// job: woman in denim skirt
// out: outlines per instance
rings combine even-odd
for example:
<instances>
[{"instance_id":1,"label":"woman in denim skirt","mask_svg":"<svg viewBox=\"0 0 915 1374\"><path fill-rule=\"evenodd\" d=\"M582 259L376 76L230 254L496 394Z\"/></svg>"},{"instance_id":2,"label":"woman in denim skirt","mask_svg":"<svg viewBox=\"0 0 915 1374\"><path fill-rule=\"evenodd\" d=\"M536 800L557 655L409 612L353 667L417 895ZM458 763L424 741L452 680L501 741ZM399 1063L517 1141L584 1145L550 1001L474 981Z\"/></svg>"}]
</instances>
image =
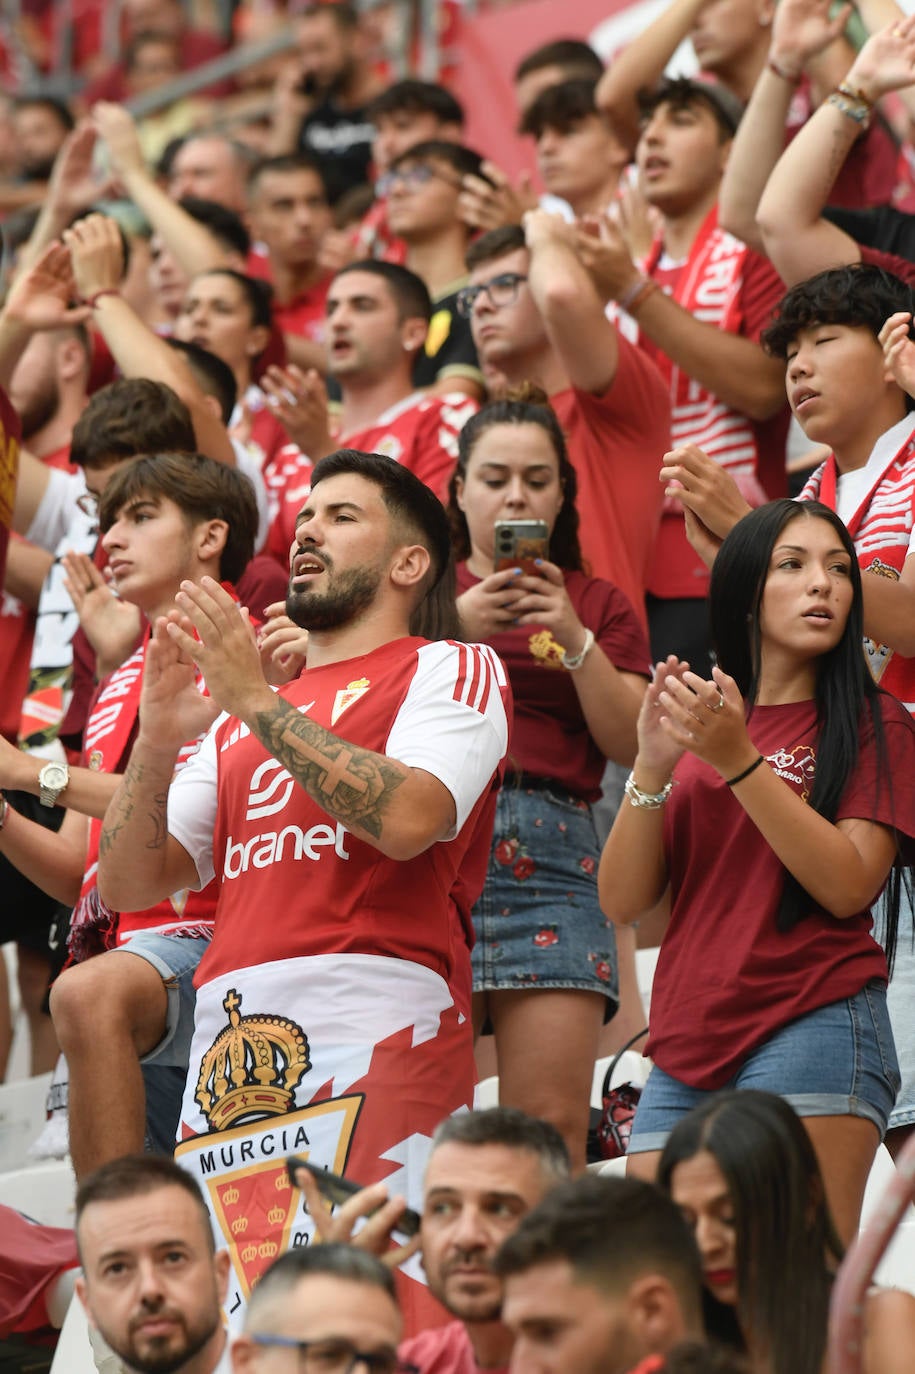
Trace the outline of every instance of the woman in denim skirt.
<instances>
[{"instance_id":1,"label":"woman in denim skirt","mask_svg":"<svg viewBox=\"0 0 915 1374\"><path fill-rule=\"evenodd\" d=\"M584 1166L591 1080L601 1024L617 1007L615 935L599 909L596 881L599 847L591 814L607 757L626 764L634 758L636 721L647 677L649 654L643 626L626 597L611 583L585 575L579 546L575 478L558 421L542 394L530 389L484 407L463 428L449 503L458 560L458 606L468 640L489 642L504 661L514 697L514 723L485 888L475 909L474 1000L476 1032L488 1021L494 1031L502 1102L549 1120L563 1133L575 1168ZM495 522L542 519L549 530L548 557L496 571Z\"/></svg>"}]
</instances>

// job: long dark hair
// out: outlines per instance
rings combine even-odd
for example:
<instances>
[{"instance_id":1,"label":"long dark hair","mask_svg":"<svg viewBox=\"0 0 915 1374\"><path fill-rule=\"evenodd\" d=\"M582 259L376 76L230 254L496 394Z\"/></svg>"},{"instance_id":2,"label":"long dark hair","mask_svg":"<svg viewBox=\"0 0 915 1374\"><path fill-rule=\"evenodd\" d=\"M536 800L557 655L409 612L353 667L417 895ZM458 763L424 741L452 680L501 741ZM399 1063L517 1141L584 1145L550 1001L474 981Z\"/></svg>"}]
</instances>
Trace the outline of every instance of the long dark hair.
<instances>
[{"instance_id":1,"label":"long dark hair","mask_svg":"<svg viewBox=\"0 0 915 1374\"><path fill-rule=\"evenodd\" d=\"M466 480L467 467L477 442L492 426L507 424L517 425L532 424L539 426L548 436L557 459L563 502L552 531L549 548L550 559L564 571L584 571L579 535L579 517L576 506L577 476L568 455L565 436L545 393L531 383L525 383L502 399L488 403L466 422L459 435L458 460L449 484L447 511L455 557L459 561L468 557L471 551L469 530L465 516L457 502L457 482Z\"/></svg>"},{"instance_id":2,"label":"long dark hair","mask_svg":"<svg viewBox=\"0 0 915 1374\"><path fill-rule=\"evenodd\" d=\"M833 1224L816 1155L801 1122L787 1102L772 1094L745 1089L714 1094L683 1118L672 1131L661 1155L656 1183L670 1195L674 1168L705 1150L713 1156L725 1179L734 1211L738 1293L737 1315L742 1337L749 1333L769 1367L783 1374L819 1374L824 1356L833 1273L843 1257L843 1247ZM720 1314L724 1305L712 1302Z\"/></svg>"},{"instance_id":3,"label":"long dark hair","mask_svg":"<svg viewBox=\"0 0 915 1374\"><path fill-rule=\"evenodd\" d=\"M877 786L891 787L880 704L881 693L869 671L863 652L863 602L860 567L850 534L835 512L819 501L797 502L786 499L767 503L741 519L724 540L711 572L710 614L713 645L721 668L734 678L751 711L759 692L761 661L761 608L773 547L788 522L801 517L828 522L849 558L852 602L843 634L835 646L819 659L815 693L816 713L816 769L808 805L829 821L834 821L844 789L857 764L862 727L869 721L874 734L878 759ZM894 962L902 872L897 840L897 860L892 869L882 902L883 942L890 970ZM810 911L812 897L787 870L777 917L778 930L789 931Z\"/></svg>"}]
</instances>

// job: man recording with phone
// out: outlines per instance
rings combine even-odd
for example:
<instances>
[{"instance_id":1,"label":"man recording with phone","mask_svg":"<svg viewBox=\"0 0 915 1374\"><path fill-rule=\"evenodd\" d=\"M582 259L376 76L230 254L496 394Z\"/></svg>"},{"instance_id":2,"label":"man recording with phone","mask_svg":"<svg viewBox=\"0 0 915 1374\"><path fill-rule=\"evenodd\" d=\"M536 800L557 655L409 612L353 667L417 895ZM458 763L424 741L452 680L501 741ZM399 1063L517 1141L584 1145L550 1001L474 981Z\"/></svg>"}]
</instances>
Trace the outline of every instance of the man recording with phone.
<instances>
[{"instance_id":1,"label":"man recording with phone","mask_svg":"<svg viewBox=\"0 0 915 1374\"><path fill-rule=\"evenodd\" d=\"M421 1249L421 1261L430 1289L454 1319L447 1325L426 1330L400 1344L399 1357L427 1374L469 1374L506 1368L514 1339L501 1319L502 1283L492 1270L497 1250L529 1211L569 1174L569 1160L562 1138L553 1127L512 1108L498 1107L446 1119L435 1131L423 1185L423 1208L419 1234L404 1244L403 1221L407 1203L383 1182L362 1190L331 1212L328 1200L337 1196L332 1182L302 1168L294 1172L322 1240L349 1241L359 1218L368 1218L353 1244L381 1255L389 1266L406 1262Z\"/></svg>"}]
</instances>

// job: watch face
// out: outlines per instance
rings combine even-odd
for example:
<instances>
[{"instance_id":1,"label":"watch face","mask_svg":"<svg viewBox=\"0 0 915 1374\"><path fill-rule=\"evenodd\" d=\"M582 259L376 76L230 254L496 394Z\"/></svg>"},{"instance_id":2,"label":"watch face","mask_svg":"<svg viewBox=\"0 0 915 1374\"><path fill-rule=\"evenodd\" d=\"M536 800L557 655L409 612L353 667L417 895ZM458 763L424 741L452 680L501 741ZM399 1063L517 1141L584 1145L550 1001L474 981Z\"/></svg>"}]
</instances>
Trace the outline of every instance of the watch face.
<instances>
[{"instance_id":1,"label":"watch face","mask_svg":"<svg viewBox=\"0 0 915 1374\"><path fill-rule=\"evenodd\" d=\"M68 768L58 763L49 763L41 772L39 780L42 786L49 789L62 789L68 783Z\"/></svg>"}]
</instances>

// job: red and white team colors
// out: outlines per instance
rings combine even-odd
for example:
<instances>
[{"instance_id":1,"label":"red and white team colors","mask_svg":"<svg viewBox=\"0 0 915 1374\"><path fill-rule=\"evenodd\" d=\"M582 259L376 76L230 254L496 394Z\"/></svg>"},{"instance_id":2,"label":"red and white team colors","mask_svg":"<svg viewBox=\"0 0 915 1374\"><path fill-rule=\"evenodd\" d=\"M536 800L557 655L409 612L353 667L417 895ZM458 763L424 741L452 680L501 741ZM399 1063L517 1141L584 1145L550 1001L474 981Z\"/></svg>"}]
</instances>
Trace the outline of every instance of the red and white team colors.
<instances>
[{"instance_id":1,"label":"red and white team colors","mask_svg":"<svg viewBox=\"0 0 915 1374\"><path fill-rule=\"evenodd\" d=\"M915 552L915 435L911 413L880 437L863 469L840 475L833 454L815 471L800 494L799 500L819 500L837 512L852 536L862 572L898 581L907 558ZM902 701L910 713L915 713L915 663L892 649L866 636L864 643L868 663L875 681Z\"/></svg>"},{"instance_id":2,"label":"red and white team colors","mask_svg":"<svg viewBox=\"0 0 915 1374\"><path fill-rule=\"evenodd\" d=\"M198 1179L210 1207L218 1243L228 1248L234 1264L227 1306L234 1328L254 1281L278 1253L311 1240L312 1223L285 1175L284 1158L293 1151L364 1184L385 1179L418 1206L429 1136L441 1118L472 1103L474 1080L470 1015L470 908L484 882L496 795L508 742L509 695L503 665L489 647L405 638L343 663L307 670L280 694L309 717L360 749L372 750L433 774L455 799L456 822L451 835L408 862L394 862L329 818L237 718L222 719L171 787L168 829L192 855L202 884L215 875L221 888L214 939L199 968L196 1021L176 1157ZM362 794L374 781L357 756L338 756L338 787ZM409 1280L408 1310L423 1306L418 1282Z\"/></svg>"},{"instance_id":3,"label":"red and white team colors","mask_svg":"<svg viewBox=\"0 0 915 1374\"><path fill-rule=\"evenodd\" d=\"M338 446L382 455L393 459L412 472L445 503L448 484L458 457L458 436L465 423L479 408L476 401L460 392L438 397L419 390L390 407L368 428L335 436ZM268 551L285 563L295 534L296 519L310 489L310 459L300 454L294 445L280 451L273 464L274 471L266 477L271 504L271 526L267 544Z\"/></svg>"}]
</instances>

